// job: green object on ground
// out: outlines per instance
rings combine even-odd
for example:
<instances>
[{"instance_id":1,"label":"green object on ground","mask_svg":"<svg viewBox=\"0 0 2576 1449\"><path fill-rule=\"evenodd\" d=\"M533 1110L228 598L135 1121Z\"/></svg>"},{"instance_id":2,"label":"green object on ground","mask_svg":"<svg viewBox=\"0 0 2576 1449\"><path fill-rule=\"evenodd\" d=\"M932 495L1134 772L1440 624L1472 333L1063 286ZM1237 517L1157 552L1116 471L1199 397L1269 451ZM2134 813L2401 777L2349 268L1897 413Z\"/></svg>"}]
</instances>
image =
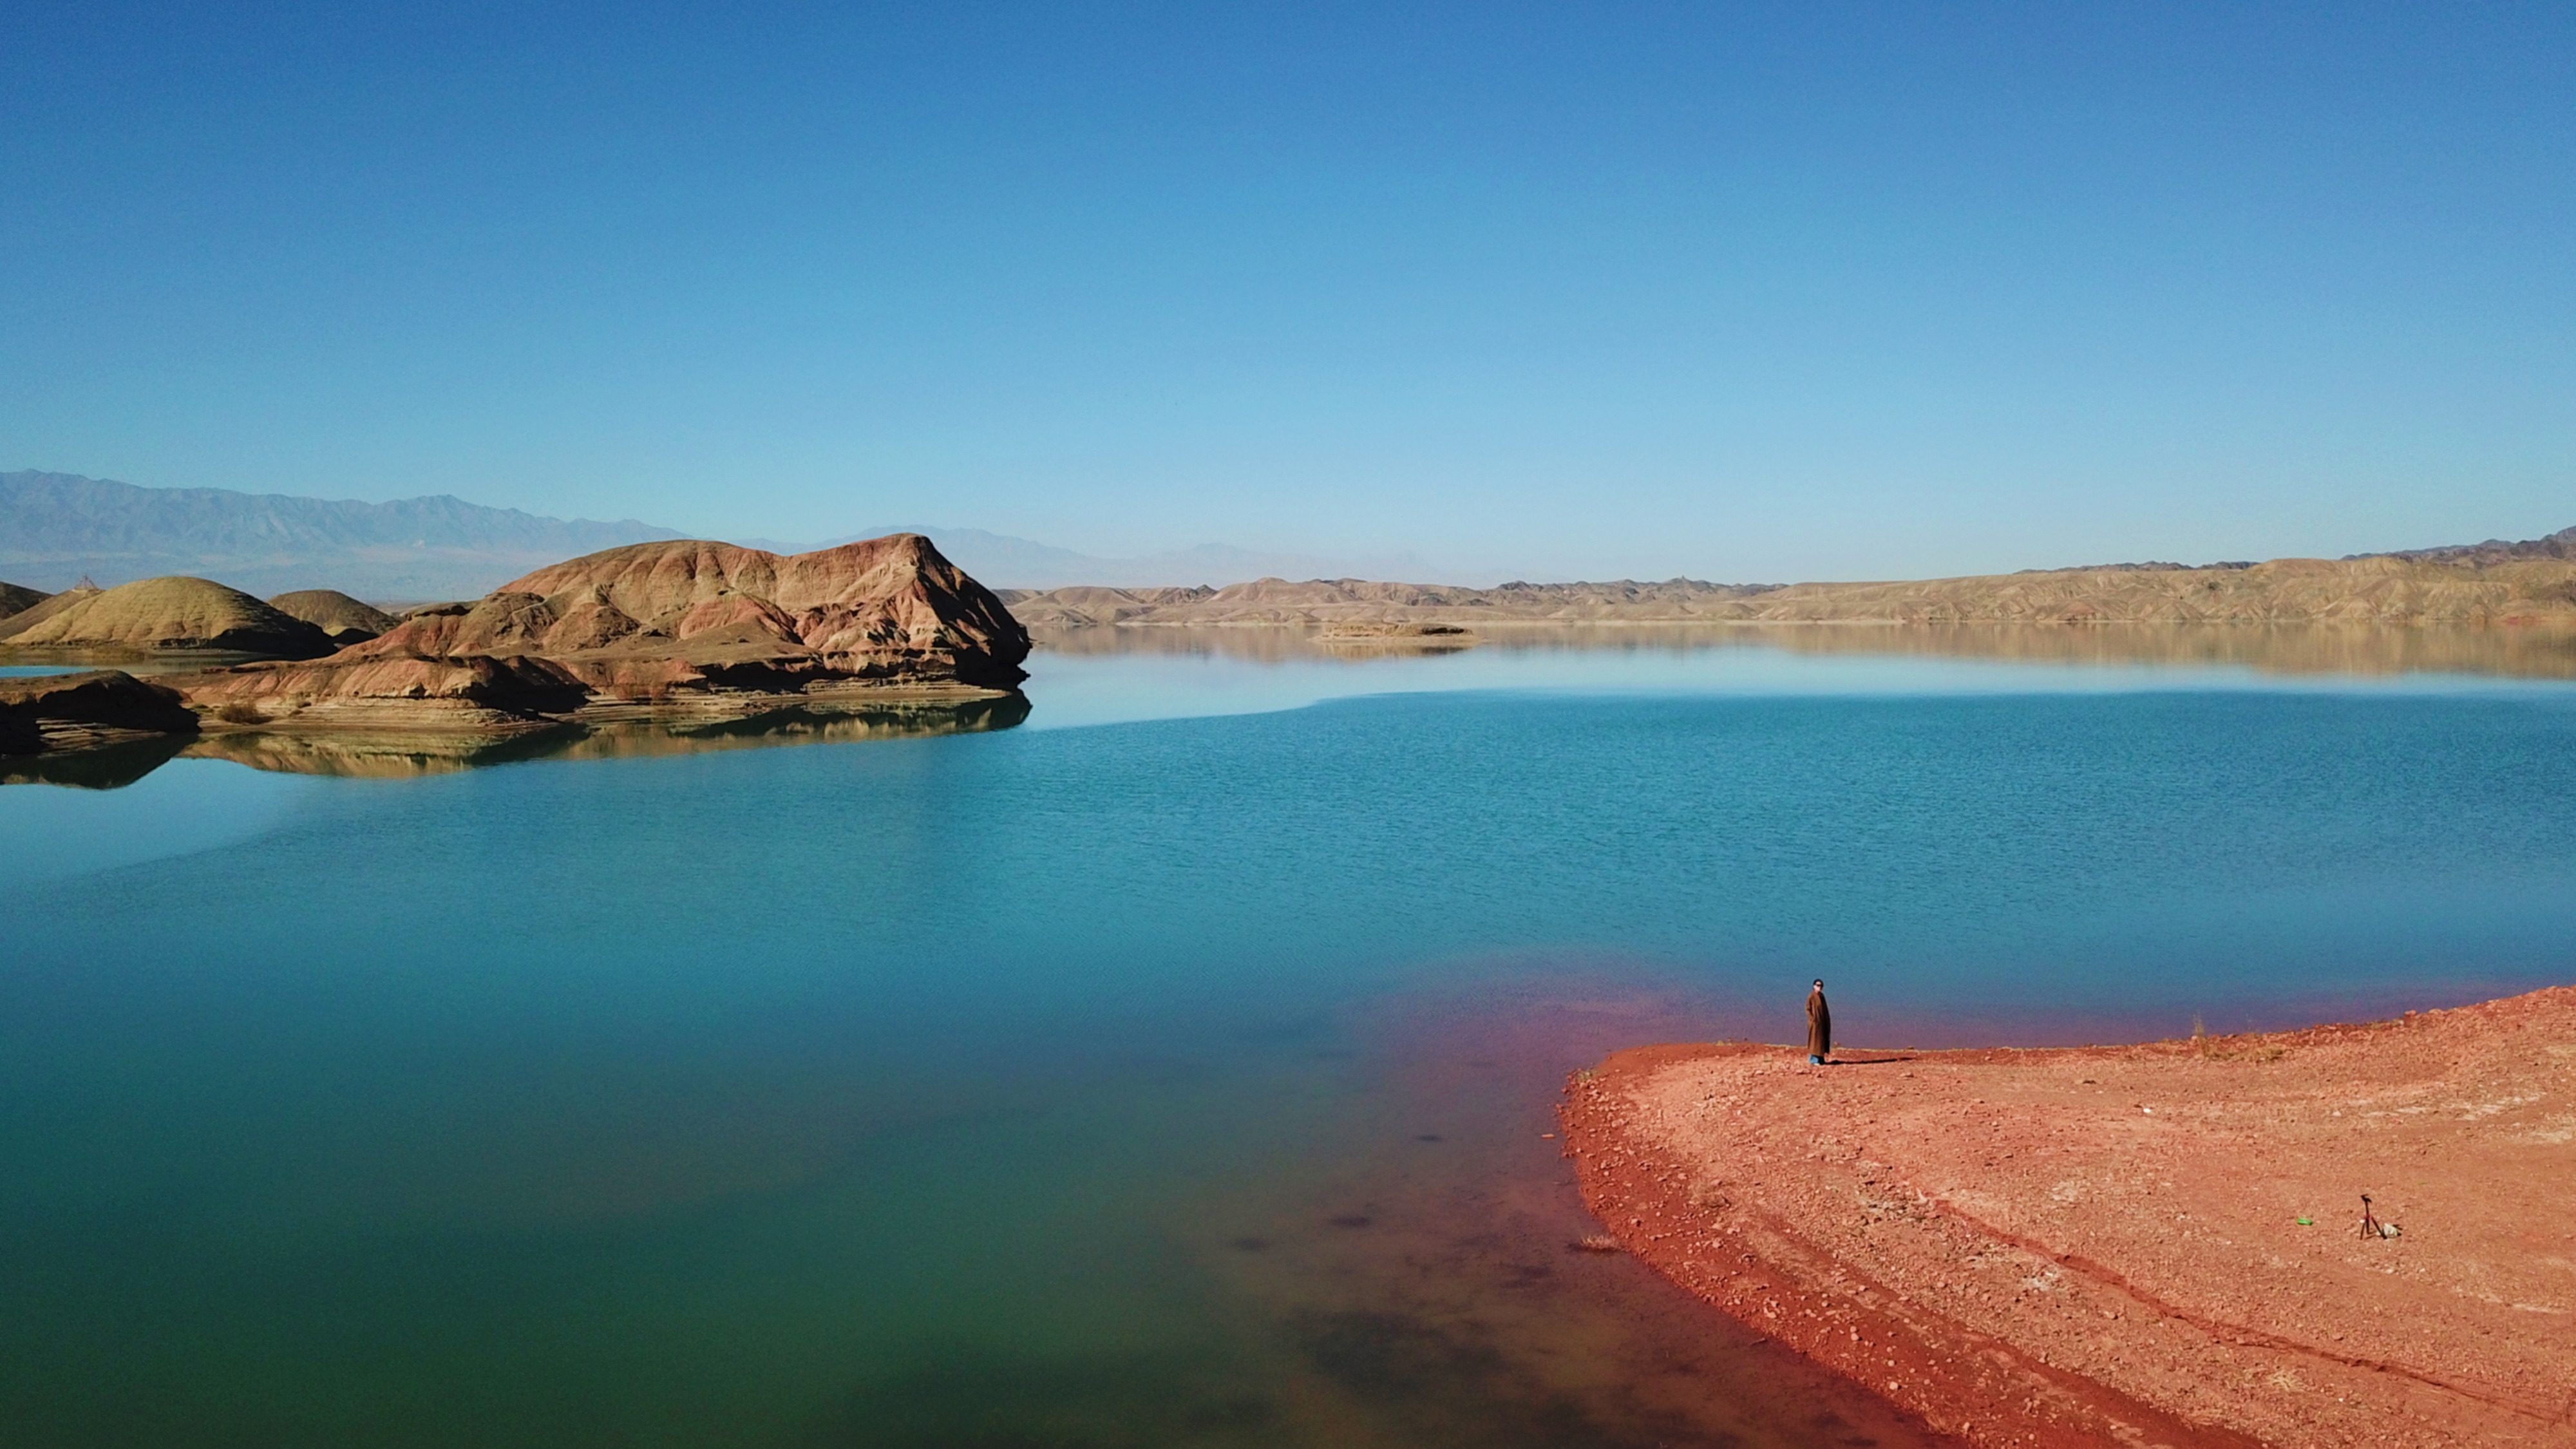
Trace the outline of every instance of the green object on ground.
<instances>
[{"instance_id":1,"label":"green object on ground","mask_svg":"<svg viewBox=\"0 0 2576 1449\"><path fill-rule=\"evenodd\" d=\"M2303 1216L2294 1219L2300 1225L2313 1225L2313 1219Z\"/></svg>"}]
</instances>

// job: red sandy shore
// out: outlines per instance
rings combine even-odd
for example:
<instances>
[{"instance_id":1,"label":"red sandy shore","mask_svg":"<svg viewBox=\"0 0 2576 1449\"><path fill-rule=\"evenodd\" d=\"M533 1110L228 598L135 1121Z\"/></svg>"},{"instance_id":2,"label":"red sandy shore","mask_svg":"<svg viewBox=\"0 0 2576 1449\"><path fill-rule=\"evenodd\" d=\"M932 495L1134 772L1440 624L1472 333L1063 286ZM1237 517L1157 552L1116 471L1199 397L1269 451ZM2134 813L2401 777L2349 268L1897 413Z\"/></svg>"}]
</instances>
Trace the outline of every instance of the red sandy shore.
<instances>
[{"instance_id":1,"label":"red sandy shore","mask_svg":"<svg viewBox=\"0 0 2576 1449\"><path fill-rule=\"evenodd\" d=\"M1561 1115L1585 1200L1625 1248L1700 1297L1976 1445L2576 1445L2576 987L2385 1022L2119 1048L1839 1053L1840 1065L1815 1069L1794 1049L1736 1044L1659 1046L1623 1051L1572 1082ZM2363 1192L2400 1236L2363 1238L2359 1231Z\"/></svg>"}]
</instances>

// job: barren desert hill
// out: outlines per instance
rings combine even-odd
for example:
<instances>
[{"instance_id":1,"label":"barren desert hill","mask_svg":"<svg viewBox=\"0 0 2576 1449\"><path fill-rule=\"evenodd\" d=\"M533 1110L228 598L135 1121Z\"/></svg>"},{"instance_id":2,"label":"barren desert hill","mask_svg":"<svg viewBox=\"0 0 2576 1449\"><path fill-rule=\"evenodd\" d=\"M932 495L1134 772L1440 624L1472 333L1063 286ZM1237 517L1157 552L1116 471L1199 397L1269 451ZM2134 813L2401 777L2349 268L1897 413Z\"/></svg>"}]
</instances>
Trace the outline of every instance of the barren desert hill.
<instances>
[{"instance_id":1,"label":"barren desert hill","mask_svg":"<svg viewBox=\"0 0 2576 1449\"><path fill-rule=\"evenodd\" d=\"M18 612L0 618L0 650L8 647L11 634L27 630L101 592L97 587L85 582L60 592L40 597L39 601Z\"/></svg>"},{"instance_id":2,"label":"barren desert hill","mask_svg":"<svg viewBox=\"0 0 2576 1449\"><path fill-rule=\"evenodd\" d=\"M1270 578L1218 588L1132 590L1091 587L1042 591L1005 591L1013 611L1025 624L1070 627L1103 624L1321 624L1344 618L1469 623L1482 619L1645 621L1716 619L1725 604L1773 590L1779 586L1715 584L1697 581L1532 584L1519 581L1490 588L1345 579L1295 582Z\"/></svg>"},{"instance_id":3,"label":"barren desert hill","mask_svg":"<svg viewBox=\"0 0 2576 1449\"><path fill-rule=\"evenodd\" d=\"M1164 590L1064 589L1010 594L1012 612L1032 626L1235 624L1316 625L1353 619L1474 625L1481 622L1830 623L1929 624L2012 623L2291 624L2576 623L2576 529L2541 540L2386 555L2214 565L2127 564L1918 581L1722 584L1691 580L1549 584L1510 583L1488 589L1343 580L1297 582L1270 579L1218 589Z\"/></svg>"},{"instance_id":4,"label":"barren desert hill","mask_svg":"<svg viewBox=\"0 0 2576 1449\"><path fill-rule=\"evenodd\" d=\"M539 569L474 603L415 612L379 639L356 647L353 657L500 655L519 654L616 666L645 659L713 667L777 666L869 675L934 674L1006 688L1017 683L1029 645L1025 631L995 596L948 561L920 535L900 534L791 556L700 539L654 542L606 550Z\"/></svg>"},{"instance_id":5,"label":"barren desert hill","mask_svg":"<svg viewBox=\"0 0 2576 1449\"><path fill-rule=\"evenodd\" d=\"M329 589L310 589L279 594L266 601L274 608L321 629L335 645L344 646L382 635L397 625L396 617L342 592Z\"/></svg>"},{"instance_id":6,"label":"barren desert hill","mask_svg":"<svg viewBox=\"0 0 2576 1449\"><path fill-rule=\"evenodd\" d=\"M152 683L213 730L292 724L298 729L424 730L506 734L573 721L734 718L791 708L881 712L891 701L1010 697L1031 639L995 596L944 558L926 538L905 533L791 556L697 539L628 545L551 565L477 601L422 608L398 621L329 590L280 597L319 624L204 579L170 578L60 595L17 617L0 647L101 651L193 648L270 653L264 661L163 676ZM0 753L80 747L44 697L12 706L25 728ZM334 651L321 626L341 623L360 633L380 622L391 627ZM133 721L132 729L167 733L158 717Z\"/></svg>"},{"instance_id":7,"label":"barren desert hill","mask_svg":"<svg viewBox=\"0 0 2576 1449\"><path fill-rule=\"evenodd\" d=\"M599 614L592 627L617 632L623 618L641 631L689 639L719 628L741 630L780 642L795 642L823 654L862 654L894 647L990 657L1005 668L1025 657L1025 633L996 596L946 559L926 537L908 532L790 556L700 539L647 543L606 550L535 571L495 593L539 596L564 617L586 609Z\"/></svg>"},{"instance_id":8,"label":"barren desert hill","mask_svg":"<svg viewBox=\"0 0 2576 1449\"><path fill-rule=\"evenodd\" d=\"M0 645L8 648L143 652L197 650L260 654L271 657L306 658L328 653L333 646L323 631L258 599L211 580L178 576L135 581L109 590L69 590L0 623Z\"/></svg>"},{"instance_id":9,"label":"barren desert hill","mask_svg":"<svg viewBox=\"0 0 2576 1449\"><path fill-rule=\"evenodd\" d=\"M476 601L418 610L381 635L309 663L244 667L173 680L195 706L229 722L500 728L514 719L559 718L599 704L645 708L734 706L850 690L1006 692L1018 685L1031 641L997 598L941 556L925 537L900 534L792 556L699 539L629 545L550 565Z\"/></svg>"},{"instance_id":10,"label":"barren desert hill","mask_svg":"<svg viewBox=\"0 0 2576 1449\"><path fill-rule=\"evenodd\" d=\"M2094 568L1906 583L1806 584L1769 592L1741 607L1740 617L1780 622L2031 623L2375 623L2379 624L2576 622L2576 561L2515 560L2492 565L2414 561L2381 556L2342 560L2296 559L2194 568Z\"/></svg>"},{"instance_id":11,"label":"barren desert hill","mask_svg":"<svg viewBox=\"0 0 2576 1449\"><path fill-rule=\"evenodd\" d=\"M0 580L0 627L5 627L7 621L15 615L35 606L51 596L45 592Z\"/></svg>"}]
</instances>

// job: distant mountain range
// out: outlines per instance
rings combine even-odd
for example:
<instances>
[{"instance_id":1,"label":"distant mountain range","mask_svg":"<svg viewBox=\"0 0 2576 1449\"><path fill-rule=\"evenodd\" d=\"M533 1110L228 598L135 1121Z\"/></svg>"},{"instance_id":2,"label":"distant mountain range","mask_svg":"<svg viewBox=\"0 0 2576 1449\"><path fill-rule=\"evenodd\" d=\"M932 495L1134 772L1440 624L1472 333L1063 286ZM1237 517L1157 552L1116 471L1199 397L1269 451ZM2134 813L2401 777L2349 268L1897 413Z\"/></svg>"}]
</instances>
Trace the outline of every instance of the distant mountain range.
<instances>
[{"instance_id":1,"label":"distant mountain range","mask_svg":"<svg viewBox=\"0 0 2576 1449\"><path fill-rule=\"evenodd\" d=\"M256 594L327 586L373 600L427 600L475 596L534 568L604 548L683 536L639 521L563 520L477 505L446 495L373 503L203 489L160 489L61 473L23 471L0 474L0 579L45 590L62 590L86 575L102 586L170 574L206 576Z\"/></svg>"},{"instance_id":2,"label":"distant mountain range","mask_svg":"<svg viewBox=\"0 0 2576 1449\"><path fill-rule=\"evenodd\" d=\"M2382 556L2420 562L2479 565L2539 559L2576 560L2576 526L2534 540L2514 541L2491 539L2482 543L2393 552ZM2349 557L2362 558L2374 555L2355 555Z\"/></svg>"},{"instance_id":3,"label":"distant mountain range","mask_svg":"<svg viewBox=\"0 0 2576 1449\"><path fill-rule=\"evenodd\" d=\"M0 472L0 581L52 592L86 577L103 586L173 573L205 576L258 595L327 587L380 603L472 598L537 568L601 549L686 536L642 521L562 520L440 496L371 503L205 489L161 489L60 473ZM927 534L950 560L990 588L1041 592L1088 586L1111 590L1214 589L1266 580L1438 579L1442 572L1417 556L1340 557L1264 552L1216 544L1134 557L1099 557L984 530L929 525L890 525L821 542L727 541L795 553L900 531ZM1733 615L1764 587L1674 581L1667 585L1564 585L1548 607L1583 614L1619 598L1613 614L1666 605L1672 589L1701 593ZM2576 528L2545 537L2350 557L2481 568L2576 559ZM2123 564L2036 574L2184 574L2208 576L2247 565ZM1265 593L1258 602L1229 593L1226 602L1162 600L1151 608L1189 614L1289 606ZM2039 611L2103 609L2102 617L2126 617L2133 608L2199 610L2176 602L2150 605L2141 599L2049 601ZM1099 611L1122 619L1138 611L1138 601L1067 601L1067 621ZM1525 584L1485 592L1523 608L1536 602ZM1759 613L1788 607L1800 592L1771 597ZM2047 592L2031 574L2015 596ZM2198 598L2228 590L2201 578ZM1467 592L1433 585L1430 591L1464 600ZM1333 602L1318 597L1291 610Z\"/></svg>"},{"instance_id":4,"label":"distant mountain range","mask_svg":"<svg viewBox=\"0 0 2576 1449\"><path fill-rule=\"evenodd\" d=\"M474 504L446 495L373 503L201 489L150 488L77 475L32 471L0 473L0 579L48 591L69 587L85 575L103 586L169 574L200 575L261 595L292 589L331 588L379 602L473 598L536 568L601 549L686 535L639 521L563 520ZM1082 584L1122 587L1231 584L1271 576L1326 578L1373 571L1423 577L1430 568L1413 555L1342 559L1255 551L1214 544L1141 557L1105 558L975 529L907 525L880 528L814 544L736 538L747 546L792 553L897 532L925 533L957 565L988 586L1037 590Z\"/></svg>"}]
</instances>

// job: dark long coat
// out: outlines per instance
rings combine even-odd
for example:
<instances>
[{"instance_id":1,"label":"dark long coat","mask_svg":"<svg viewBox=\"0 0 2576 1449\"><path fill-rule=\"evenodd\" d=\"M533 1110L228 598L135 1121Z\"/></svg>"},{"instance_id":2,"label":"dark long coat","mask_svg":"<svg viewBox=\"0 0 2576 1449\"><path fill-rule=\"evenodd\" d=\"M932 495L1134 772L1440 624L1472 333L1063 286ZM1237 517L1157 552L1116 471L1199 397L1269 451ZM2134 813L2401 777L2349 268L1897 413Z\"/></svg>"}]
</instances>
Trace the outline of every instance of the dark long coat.
<instances>
[{"instance_id":1,"label":"dark long coat","mask_svg":"<svg viewBox=\"0 0 2576 1449\"><path fill-rule=\"evenodd\" d=\"M1822 988L1812 989L1806 1004L1808 1027L1808 1054L1818 1057L1830 1056L1832 1049L1832 1031L1829 1005Z\"/></svg>"}]
</instances>

